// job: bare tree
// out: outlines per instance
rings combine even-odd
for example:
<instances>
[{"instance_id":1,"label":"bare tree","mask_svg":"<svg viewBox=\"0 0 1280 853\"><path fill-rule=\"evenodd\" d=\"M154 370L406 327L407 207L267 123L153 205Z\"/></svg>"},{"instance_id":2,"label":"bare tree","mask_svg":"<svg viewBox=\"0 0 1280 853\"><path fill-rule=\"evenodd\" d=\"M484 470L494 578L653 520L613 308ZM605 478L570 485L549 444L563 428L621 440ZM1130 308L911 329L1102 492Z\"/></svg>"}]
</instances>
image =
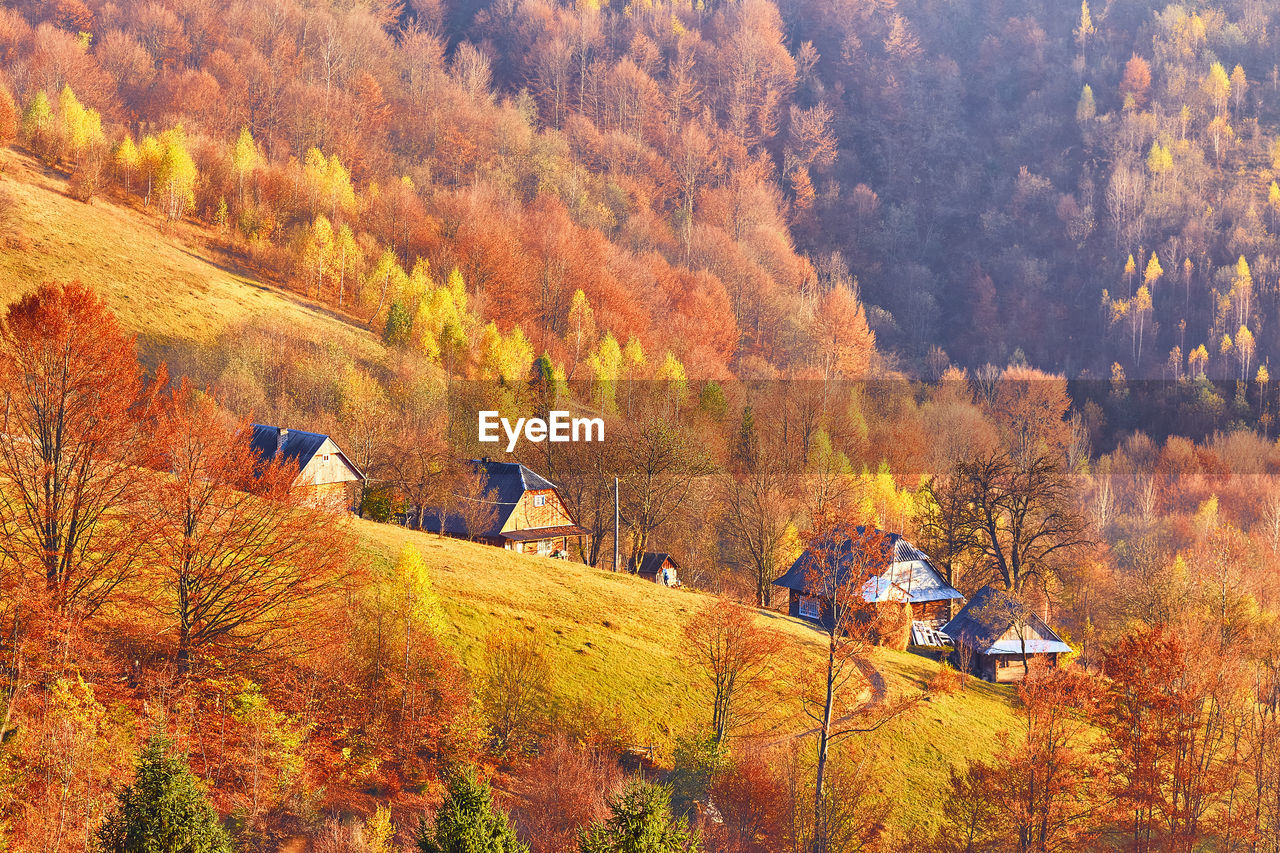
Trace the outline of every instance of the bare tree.
<instances>
[{"instance_id":1,"label":"bare tree","mask_svg":"<svg viewBox=\"0 0 1280 853\"><path fill-rule=\"evenodd\" d=\"M951 522L972 544L975 551L995 568L1007 589L1019 593L1028 580L1036 579L1043 583L1055 573L1058 563L1091 544L1086 522L1077 509L1072 484L1061 463L1040 454L1021 465L1002 452L993 452L959 463L945 481L939 481L939 504L951 507L956 515Z\"/></svg>"},{"instance_id":2,"label":"bare tree","mask_svg":"<svg viewBox=\"0 0 1280 853\"><path fill-rule=\"evenodd\" d=\"M489 487L487 474L482 466L477 465L473 467L464 465L461 470L456 471L454 478L456 485L454 500L467 537L474 540L490 529L497 519L499 508L496 491Z\"/></svg>"},{"instance_id":3,"label":"bare tree","mask_svg":"<svg viewBox=\"0 0 1280 853\"><path fill-rule=\"evenodd\" d=\"M290 460L262 461L250 446L247 424L231 430L214 400L183 383L176 387L168 399L158 427L164 475L150 489L157 522L150 565L154 607L174 622L178 637L177 662L184 671L201 649L216 644L252 648L281 628L296 622L303 607L321 604L342 578L350 542L341 520L343 509L294 484L298 472Z\"/></svg>"},{"instance_id":4,"label":"bare tree","mask_svg":"<svg viewBox=\"0 0 1280 853\"><path fill-rule=\"evenodd\" d=\"M714 471L714 464L683 431L665 418L651 415L642 419L633 426L622 445L620 464L623 486L621 500L623 518L631 538L630 566L637 566L639 558L647 548L650 536L672 517L692 494L694 481Z\"/></svg>"},{"instance_id":5,"label":"bare tree","mask_svg":"<svg viewBox=\"0 0 1280 853\"><path fill-rule=\"evenodd\" d=\"M874 731L913 707L919 697L888 700L883 679L865 658L873 639L885 629L883 612L863 594L868 581L882 573L891 553L892 544L882 531L858 528L841 520L817 529L808 538L805 560L805 592L821 601L820 619L827 648L825 667L817 671L818 682L806 686L801 698L804 711L817 725L818 749L813 810L812 851L821 853L827 849L824 841L833 829L824 783L831 744L854 734ZM870 688L871 699L861 702L862 686Z\"/></svg>"}]
</instances>

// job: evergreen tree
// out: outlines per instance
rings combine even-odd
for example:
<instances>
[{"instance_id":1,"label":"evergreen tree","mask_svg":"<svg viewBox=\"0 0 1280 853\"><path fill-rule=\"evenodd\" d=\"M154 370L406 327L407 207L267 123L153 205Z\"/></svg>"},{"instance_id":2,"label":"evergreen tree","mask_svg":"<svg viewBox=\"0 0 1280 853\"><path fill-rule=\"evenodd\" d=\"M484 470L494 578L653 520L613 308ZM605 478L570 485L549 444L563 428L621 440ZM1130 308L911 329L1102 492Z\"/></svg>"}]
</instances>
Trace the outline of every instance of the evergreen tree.
<instances>
[{"instance_id":1,"label":"evergreen tree","mask_svg":"<svg viewBox=\"0 0 1280 853\"><path fill-rule=\"evenodd\" d=\"M171 744L165 737L151 736L139 757L135 780L119 794L117 807L106 819L98 834L99 850L103 853L232 853L231 841L206 799L198 781L181 758L171 754Z\"/></svg>"},{"instance_id":2,"label":"evergreen tree","mask_svg":"<svg viewBox=\"0 0 1280 853\"><path fill-rule=\"evenodd\" d=\"M468 768L453 776L449 782L447 796L437 812L432 826L423 820L417 838L417 849L422 853L528 853L528 847L518 840L506 814L494 806L489 786L477 778L474 769Z\"/></svg>"},{"instance_id":3,"label":"evergreen tree","mask_svg":"<svg viewBox=\"0 0 1280 853\"><path fill-rule=\"evenodd\" d=\"M673 818L671 812L671 790L667 787L649 784L638 778L628 783L623 792L609 801L610 817L584 830L579 839L579 853L691 853L700 849L700 839L696 832L690 832L685 818Z\"/></svg>"}]
</instances>

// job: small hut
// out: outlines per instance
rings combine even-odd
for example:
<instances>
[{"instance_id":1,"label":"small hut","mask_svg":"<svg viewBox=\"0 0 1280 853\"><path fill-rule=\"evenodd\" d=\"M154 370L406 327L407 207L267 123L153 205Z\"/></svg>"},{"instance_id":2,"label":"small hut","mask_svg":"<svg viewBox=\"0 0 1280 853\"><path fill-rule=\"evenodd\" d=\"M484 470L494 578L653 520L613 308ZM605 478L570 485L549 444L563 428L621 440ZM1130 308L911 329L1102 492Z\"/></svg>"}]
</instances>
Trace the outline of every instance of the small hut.
<instances>
[{"instance_id":1,"label":"small hut","mask_svg":"<svg viewBox=\"0 0 1280 853\"><path fill-rule=\"evenodd\" d=\"M670 587L681 586L678 576L678 564L670 554L659 552L643 552L633 566L633 572L644 580Z\"/></svg>"},{"instance_id":2,"label":"small hut","mask_svg":"<svg viewBox=\"0 0 1280 853\"><path fill-rule=\"evenodd\" d=\"M1059 656L1073 650L1031 609L1012 600L1006 593L991 586L986 586L977 592L957 615L941 628L941 632L953 642L952 662L955 667L969 672L988 681L1000 683L1016 682L1023 679L1029 666L1036 661L1051 667L1059 666Z\"/></svg>"}]
</instances>

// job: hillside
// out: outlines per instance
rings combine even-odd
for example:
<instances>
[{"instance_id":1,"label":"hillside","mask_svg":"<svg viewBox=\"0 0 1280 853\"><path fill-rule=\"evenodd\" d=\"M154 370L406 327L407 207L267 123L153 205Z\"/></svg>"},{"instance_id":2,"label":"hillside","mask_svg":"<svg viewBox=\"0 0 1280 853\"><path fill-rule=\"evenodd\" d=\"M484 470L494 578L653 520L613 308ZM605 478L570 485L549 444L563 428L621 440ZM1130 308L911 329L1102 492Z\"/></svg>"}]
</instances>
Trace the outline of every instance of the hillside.
<instances>
[{"instance_id":1,"label":"hillside","mask_svg":"<svg viewBox=\"0 0 1280 853\"><path fill-rule=\"evenodd\" d=\"M191 229L166 233L159 218L100 196L85 204L67 195L67 179L16 150L0 149L0 185L6 196L10 250L0 251L0 299L7 303L44 281L77 279L94 283L124 326L141 337L144 345L172 341L206 345L227 329L252 321L262 325L295 330L302 336L339 343L352 356L373 358L381 347L373 335L296 296L233 271L183 238L201 236Z\"/></svg>"},{"instance_id":2,"label":"hillside","mask_svg":"<svg viewBox=\"0 0 1280 853\"><path fill-rule=\"evenodd\" d=\"M698 673L679 655L683 627L708 599L695 591L660 587L628 575L590 569L578 563L522 556L498 549L364 521L357 521L362 548L374 567L388 571L404 543L413 543L428 561L436 589L445 600L451 641L468 667L478 667L486 636L504 626L517 625L538 633L554 657L558 691L562 696L588 698L617 714L639 743L657 745L659 763L668 761L673 738L703 721ZM990 759L998 730L1014 727L1009 689L971 680L961 693L933 698L908 717L871 736L893 773L881 777L895 783L889 798L898 804L900 818L906 826L920 828L937 822L935 804L948 778L948 769L975 758ZM886 678L890 693L920 689L938 669L938 663L911 654L878 648L872 662ZM763 613L759 618L816 656L821 653L820 634L796 619ZM810 728L795 699L780 688L772 726L778 737Z\"/></svg>"}]
</instances>

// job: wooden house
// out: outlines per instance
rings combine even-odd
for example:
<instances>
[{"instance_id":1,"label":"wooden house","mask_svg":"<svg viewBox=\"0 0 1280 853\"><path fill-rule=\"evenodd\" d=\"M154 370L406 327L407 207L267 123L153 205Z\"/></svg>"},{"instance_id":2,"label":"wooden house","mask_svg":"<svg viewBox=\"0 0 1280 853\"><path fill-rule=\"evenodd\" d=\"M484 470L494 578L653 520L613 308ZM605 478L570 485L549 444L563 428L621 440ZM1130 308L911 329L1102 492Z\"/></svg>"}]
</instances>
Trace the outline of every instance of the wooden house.
<instances>
[{"instance_id":1,"label":"wooden house","mask_svg":"<svg viewBox=\"0 0 1280 853\"><path fill-rule=\"evenodd\" d=\"M632 572L645 580L670 587L681 585L678 575L678 564L670 554L658 552L643 552L632 568Z\"/></svg>"},{"instance_id":2,"label":"wooden house","mask_svg":"<svg viewBox=\"0 0 1280 853\"><path fill-rule=\"evenodd\" d=\"M353 508L358 505L365 476L328 435L266 425L254 424L252 428L251 449L264 460L282 459L298 470L294 485L310 490L314 501L321 502L331 501L346 508Z\"/></svg>"},{"instance_id":3,"label":"wooden house","mask_svg":"<svg viewBox=\"0 0 1280 853\"><path fill-rule=\"evenodd\" d=\"M495 510L482 530L468 531L465 519L456 507L426 509L423 514L423 529L458 538L468 538L508 550L543 556L567 558L569 540L576 540L585 546L590 532L577 524L555 485L520 463L492 461L486 458L468 462L477 472L483 475L487 490L485 500L493 504Z\"/></svg>"},{"instance_id":4,"label":"wooden house","mask_svg":"<svg viewBox=\"0 0 1280 853\"><path fill-rule=\"evenodd\" d=\"M963 595L951 586L928 557L899 534L884 532L859 526L844 541L824 546L839 556L837 584L848 583L840 576L853 569L856 548L865 547L862 540L878 542L880 553L873 556L876 566L861 588L864 600L881 608L890 608L901 614L910 632L904 630L897 645L905 645L909 636L926 633L923 629L936 629L949 620L954 603L963 599ZM815 555L808 549L774 585L787 589L789 593L788 612L793 616L826 625L830 624L831 596L810 588Z\"/></svg>"},{"instance_id":5,"label":"wooden house","mask_svg":"<svg viewBox=\"0 0 1280 853\"><path fill-rule=\"evenodd\" d=\"M1058 665L1060 655L1073 651L1038 615L1026 608L1009 606L1004 601L1002 592L990 585L977 592L957 615L941 628L941 633L950 639L955 648L951 662L959 669L964 669L988 681L1004 683L1020 681L1025 677L1024 654L1028 664L1037 661L1052 668Z\"/></svg>"}]
</instances>

